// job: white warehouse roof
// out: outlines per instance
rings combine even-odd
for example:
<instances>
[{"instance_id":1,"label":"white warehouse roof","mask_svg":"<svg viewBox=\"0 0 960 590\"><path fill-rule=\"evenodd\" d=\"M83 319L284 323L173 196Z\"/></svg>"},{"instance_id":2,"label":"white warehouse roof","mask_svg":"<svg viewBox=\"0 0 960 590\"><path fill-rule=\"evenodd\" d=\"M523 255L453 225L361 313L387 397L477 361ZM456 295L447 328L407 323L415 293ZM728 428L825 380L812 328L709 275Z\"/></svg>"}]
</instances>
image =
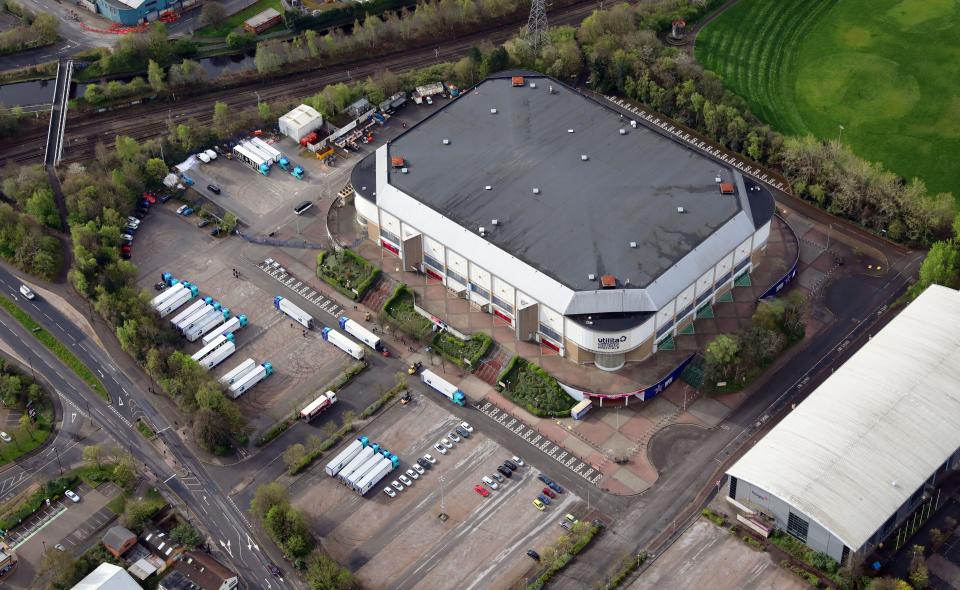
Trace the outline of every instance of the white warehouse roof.
<instances>
[{"instance_id":1,"label":"white warehouse roof","mask_svg":"<svg viewBox=\"0 0 960 590\"><path fill-rule=\"evenodd\" d=\"M322 124L322 115L309 105L302 104L279 118L278 125L281 132L293 138L298 141L305 135L311 131L319 128Z\"/></svg>"},{"instance_id":2,"label":"white warehouse roof","mask_svg":"<svg viewBox=\"0 0 960 590\"><path fill-rule=\"evenodd\" d=\"M70 589L72 590L142 590L141 586L121 567L107 563L103 563Z\"/></svg>"},{"instance_id":3,"label":"white warehouse roof","mask_svg":"<svg viewBox=\"0 0 960 590\"><path fill-rule=\"evenodd\" d=\"M960 447L960 292L937 285L928 288L729 469L728 474L772 493L822 525L854 551L859 550L896 510Z\"/></svg>"}]
</instances>

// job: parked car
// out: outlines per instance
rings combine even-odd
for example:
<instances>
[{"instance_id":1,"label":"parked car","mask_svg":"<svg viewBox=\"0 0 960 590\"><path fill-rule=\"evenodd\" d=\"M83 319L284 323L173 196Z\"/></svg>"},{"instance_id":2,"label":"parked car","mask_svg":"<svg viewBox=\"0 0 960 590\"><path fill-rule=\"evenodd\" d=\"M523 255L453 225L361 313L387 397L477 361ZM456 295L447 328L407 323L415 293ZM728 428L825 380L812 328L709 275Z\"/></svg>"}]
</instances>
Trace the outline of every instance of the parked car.
<instances>
[{"instance_id":1,"label":"parked car","mask_svg":"<svg viewBox=\"0 0 960 590\"><path fill-rule=\"evenodd\" d=\"M512 477L512 472L507 468L501 465L497 467L497 471L504 476L508 478Z\"/></svg>"},{"instance_id":2,"label":"parked car","mask_svg":"<svg viewBox=\"0 0 960 590\"><path fill-rule=\"evenodd\" d=\"M437 443L436 443L434 447L439 453L443 455L447 454L447 450L444 445L439 442Z\"/></svg>"},{"instance_id":3,"label":"parked car","mask_svg":"<svg viewBox=\"0 0 960 590\"><path fill-rule=\"evenodd\" d=\"M133 240L133 236L125 233L126 234L121 234L120 238L125 241L132 242Z\"/></svg>"},{"instance_id":4,"label":"parked car","mask_svg":"<svg viewBox=\"0 0 960 590\"><path fill-rule=\"evenodd\" d=\"M433 456L429 454L426 454L422 457L431 464L436 464L436 460Z\"/></svg>"},{"instance_id":5,"label":"parked car","mask_svg":"<svg viewBox=\"0 0 960 590\"><path fill-rule=\"evenodd\" d=\"M507 460L503 463L512 470L514 471L518 470L518 468L517 464L516 464L510 460Z\"/></svg>"},{"instance_id":6,"label":"parked car","mask_svg":"<svg viewBox=\"0 0 960 590\"><path fill-rule=\"evenodd\" d=\"M120 258L126 260L127 260L131 259L131 255L132 256L130 251L121 251L120 254Z\"/></svg>"},{"instance_id":7,"label":"parked car","mask_svg":"<svg viewBox=\"0 0 960 590\"><path fill-rule=\"evenodd\" d=\"M19 290L22 296L29 300L35 299L35 293L27 285L21 284Z\"/></svg>"},{"instance_id":8,"label":"parked car","mask_svg":"<svg viewBox=\"0 0 960 590\"><path fill-rule=\"evenodd\" d=\"M572 514L568 513L564 516L564 520L570 523L571 525L576 523L580 521Z\"/></svg>"},{"instance_id":9,"label":"parked car","mask_svg":"<svg viewBox=\"0 0 960 590\"><path fill-rule=\"evenodd\" d=\"M482 479L483 482L492 489L494 490L498 489L499 485L499 484L488 476L483 476Z\"/></svg>"},{"instance_id":10,"label":"parked car","mask_svg":"<svg viewBox=\"0 0 960 590\"><path fill-rule=\"evenodd\" d=\"M540 561L540 557L538 553L534 550L532 549L528 549L526 553L527 555L537 561Z\"/></svg>"},{"instance_id":11,"label":"parked car","mask_svg":"<svg viewBox=\"0 0 960 590\"><path fill-rule=\"evenodd\" d=\"M404 487L397 480L393 480L390 484L397 492L403 491Z\"/></svg>"},{"instance_id":12,"label":"parked car","mask_svg":"<svg viewBox=\"0 0 960 590\"><path fill-rule=\"evenodd\" d=\"M221 189L218 185L214 184L209 184L207 187L209 191L215 194L221 194Z\"/></svg>"},{"instance_id":13,"label":"parked car","mask_svg":"<svg viewBox=\"0 0 960 590\"><path fill-rule=\"evenodd\" d=\"M80 497L76 493L71 490L67 489L64 493L65 496L75 503L79 503L80 501Z\"/></svg>"},{"instance_id":14,"label":"parked car","mask_svg":"<svg viewBox=\"0 0 960 590\"><path fill-rule=\"evenodd\" d=\"M455 443L459 443L462 439L458 436L456 432L452 431L448 434L449 439L451 440Z\"/></svg>"},{"instance_id":15,"label":"parked car","mask_svg":"<svg viewBox=\"0 0 960 590\"><path fill-rule=\"evenodd\" d=\"M538 499L534 499L532 502L535 507L536 508L540 511L544 511L545 507L545 504Z\"/></svg>"},{"instance_id":16,"label":"parked car","mask_svg":"<svg viewBox=\"0 0 960 590\"><path fill-rule=\"evenodd\" d=\"M492 475L496 481L502 484L505 481L503 476L499 473L493 473Z\"/></svg>"},{"instance_id":17,"label":"parked car","mask_svg":"<svg viewBox=\"0 0 960 590\"><path fill-rule=\"evenodd\" d=\"M544 487L541 491L543 494L550 498L556 498L556 493L548 487Z\"/></svg>"},{"instance_id":18,"label":"parked car","mask_svg":"<svg viewBox=\"0 0 960 590\"><path fill-rule=\"evenodd\" d=\"M408 487L412 487L413 483L412 480L405 475L401 473L398 477L398 478L402 483Z\"/></svg>"},{"instance_id":19,"label":"parked car","mask_svg":"<svg viewBox=\"0 0 960 590\"><path fill-rule=\"evenodd\" d=\"M447 438L443 438L440 440L440 444L441 444L447 449L453 448L453 444Z\"/></svg>"},{"instance_id":20,"label":"parked car","mask_svg":"<svg viewBox=\"0 0 960 590\"><path fill-rule=\"evenodd\" d=\"M542 473L538 475L538 479L544 483L548 485L552 480Z\"/></svg>"},{"instance_id":21,"label":"parked car","mask_svg":"<svg viewBox=\"0 0 960 590\"><path fill-rule=\"evenodd\" d=\"M549 505L551 501L548 497L540 493L537 497L538 500L547 505Z\"/></svg>"},{"instance_id":22,"label":"parked car","mask_svg":"<svg viewBox=\"0 0 960 590\"><path fill-rule=\"evenodd\" d=\"M564 519L560 521L559 525L569 531L572 531L572 526L570 522Z\"/></svg>"},{"instance_id":23,"label":"parked car","mask_svg":"<svg viewBox=\"0 0 960 590\"><path fill-rule=\"evenodd\" d=\"M122 244L119 251L129 253L132 249L132 245L130 244Z\"/></svg>"},{"instance_id":24,"label":"parked car","mask_svg":"<svg viewBox=\"0 0 960 590\"><path fill-rule=\"evenodd\" d=\"M54 549L61 552L65 552L65 548L62 544L58 543L54 545Z\"/></svg>"},{"instance_id":25,"label":"parked car","mask_svg":"<svg viewBox=\"0 0 960 590\"><path fill-rule=\"evenodd\" d=\"M465 439L470 437L470 433L458 425L455 429L457 434L458 434L463 438Z\"/></svg>"},{"instance_id":26,"label":"parked car","mask_svg":"<svg viewBox=\"0 0 960 590\"><path fill-rule=\"evenodd\" d=\"M208 149L203 152L210 160L214 160L217 159L217 152L212 149Z\"/></svg>"},{"instance_id":27,"label":"parked car","mask_svg":"<svg viewBox=\"0 0 960 590\"><path fill-rule=\"evenodd\" d=\"M523 460L519 457L517 456L513 456L512 455L511 460L519 466L524 466L525 464Z\"/></svg>"},{"instance_id":28,"label":"parked car","mask_svg":"<svg viewBox=\"0 0 960 590\"><path fill-rule=\"evenodd\" d=\"M197 228L202 228L208 226L211 222L211 220L207 219L201 219L197 224Z\"/></svg>"},{"instance_id":29,"label":"parked car","mask_svg":"<svg viewBox=\"0 0 960 590\"><path fill-rule=\"evenodd\" d=\"M555 482L551 480L547 485L554 491L559 494L559 493L563 493L563 489L560 485Z\"/></svg>"},{"instance_id":30,"label":"parked car","mask_svg":"<svg viewBox=\"0 0 960 590\"><path fill-rule=\"evenodd\" d=\"M183 216L190 216L194 211L194 209L190 207L187 207L182 213Z\"/></svg>"},{"instance_id":31,"label":"parked car","mask_svg":"<svg viewBox=\"0 0 960 590\"><path fill-rule=\"evenodd\" d=\"M490 493L489 492L488 490L481 485L475 485L474 487L474 491L484 497L488 497Z\"/></svg>"},{"instance_id":32,"label":"parked car","mask_svg":"<svg viewBox=\"0 0 960 590\"><path fill-rule=\"evenodd\" d=\"M396 493L390 486L384 488L384 493L388 496L392 498L396 497Z\"/></svg>"},{"instance_id":33,"label":"parked car","mask_svg":"<svg viewBox=\"0 0 960 590\"><path fill-rule=\"evenodd\" d=\"M216 226L210 231L210 235L214 237L218 237L222 232L223 234L223 230L220 226Z\"/></svg>"},{"instance_id":34,"label":"parked car","mask_svg":"<svg viewBox=\"0 0 960 590\"><path fill-rule=\"evenodd\" d=\"M197 153L197 157L200 161L204 163L208 163L211 161L209 156L202 152Z\"/></svg>"},{"instance_id":35,"label":"parked car","mask_svg":"<svg viewBox=\"0 0 960 590\"><path fill-rule=\"evenodd\" d=\"M184 204L184 205L179 206L176 211L177 215L182 215L185 210L189 208L189 206Z\"/></svg>"},{"instance_id":36,"label":"parked car","mask_svg":"<svg viewBox=\"0 0 960 590\"><path fill-rule=\"evenodd\" d=\"M515 469L511 467L511 465L507 462L505 462L501 465L510 471L512 473Z\"/></svg>"},{"instance_id":37,"label":"parked car","mask_svg":"<svg viewBox=\"0 0 960 590\"><path fill-rule=\"evenodd\" d=\"M163 194L158 197L158 198L161 203L165 203L172 199L174 195L170 194Z\"/></svg>"},{"instance_id":38,"label":"parked car","mask_svg":"<svg viewBox=\"0 0 960 590\"><path fill-rule=\"evenodd\" d=\"M469 423L465 422L461 422L459 426L461 427L468 432L471 433L475 430L474 429Z\"/></svg>"},{"instance_id":39,"label":"parked car","mask_svg":"<svg viewBox=\"0 0 960 590\"><path fill-rule=\"evenodd\" d=\"M425 469L418 463L416 463L411 465L412 469L419 475L421 475L425 474Z\"/></svg>"},{"instance_id":40,"label":"parked car","mask_svg":"<svg viewBox=\"0 0 960 590\"><path fill-rule=\"evenodd\" d=\"M419 479L419 474L415 471L412 469L407 469L405 472L408 477L413 480L415 480Z\"/></svg>"},{"instance_id":41,"label":"parked car","mask_svg":"<svg viewBox=\"0 0 960 590\"><path fill-rule=\"evenodd\" d=\"M149 193L144 193L143 198L144 196L144 200L151 204L151 205L156 203L157 202L157 198L153 195Z\"/></svg>"},{"instance_id":42,"label":"parked car","mask_svg":"<svg viewBox=\"0 0 960 590\"><path fill-rule=\"evenodd\" d=\"M141 220L145 217L145 213L142 211L138 210L134 213L134 217Z\"/></svg>"},{"instance_id":43,"label":"parked car","mask_svg":"<svg viewBox=\"0 0 960 590\"><path fill-rule=\"evenodd\" d=\"M1 431L0 432L0 440L2 440L5 442L9 443L13 440L11 436L5 432Z\"/></svg>"},{"instance_id":44,"label":"parked car","mask_svg":"<svg viewBox=\"0 0 960 590\"><path fill-rule=\"evenodd\" d=\"M166 283L162 282L154 283L154 287L156 291L164 291L167 287Z\"/></svg>"},{"instance_id":45,"label":"parked car","mask_svg":"<svg viewBox=\"0 0 960 590\"><path fill-rule=\"evenodd\" d=\"M432 466L432 464L424 458L419 458L418 460L417 458L417 463L421 468L426 469L430 469Z\"/></svg>"},{"instance_id":46,"label":"parked car","mask_svg":"<svg viewBox=\"0 0 960 590\"><path fill-rule=\"evenodd\" d=\"M141 220L137 218L132 216L128 216L128 224L133 224L138 226L141 222Z\"/></svg>"}]
</instances>

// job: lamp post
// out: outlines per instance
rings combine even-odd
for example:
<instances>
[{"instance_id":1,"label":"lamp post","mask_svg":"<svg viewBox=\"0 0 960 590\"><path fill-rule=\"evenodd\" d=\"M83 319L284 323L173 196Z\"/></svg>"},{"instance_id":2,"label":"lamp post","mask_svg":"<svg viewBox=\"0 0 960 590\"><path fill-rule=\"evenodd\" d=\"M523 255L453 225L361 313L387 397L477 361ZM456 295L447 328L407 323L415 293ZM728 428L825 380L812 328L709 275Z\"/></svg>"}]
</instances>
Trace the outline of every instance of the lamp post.
<instances>
[{"instance_id":1,"label":"lamp post","mask_svg":"<svg viewBox=\"0 0 960 590\"><path fill-rule=\"evenodd\" d=\"M844 131L845 127L842 125L838 125L839 129L838 139L838 143L842 141L842 132Z\"/></svg>"},{"instance_id":2,"label":"lamp post","mask_svg":"<svg viewBox=\"0 0 960 590\"><path fill-rule=\"evenodd\" d=\"M60 473L61 477L63 474L63 470L58 448L54 446L54 448L57 458Z\"/></svg>"}]
</instances>

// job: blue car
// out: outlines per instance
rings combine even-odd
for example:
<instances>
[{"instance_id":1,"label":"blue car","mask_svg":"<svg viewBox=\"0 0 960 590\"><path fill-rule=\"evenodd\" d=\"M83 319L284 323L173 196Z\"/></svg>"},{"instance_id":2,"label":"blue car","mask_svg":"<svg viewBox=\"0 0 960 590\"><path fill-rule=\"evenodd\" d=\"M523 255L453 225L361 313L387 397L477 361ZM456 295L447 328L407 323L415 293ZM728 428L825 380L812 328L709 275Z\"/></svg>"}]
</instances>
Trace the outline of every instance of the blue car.
<instances>
[{"instance_id":1,"label":"blue car","mask_svg":"<svg viewBox=\"0 0 960 590\"><path fill-rule=\"evenodd\" d=\"M558 493L563 493L563 489L560 485L556 483L551 480L551 481L546 482L548 486L549 487L553 490Z\"/></svg>"},{"instance_id":2,"label":"blue car","mask_svg":"<svg viewBox=\"0 0 960 590\"><path fill-rule=\"evenodd\" d=\"M543 494L539 494L541 495L538 495L538 499L546 505L548 505L551 503L550 499Z\"/></svg>"},{"instance_id":3,"label":"blue car","mask_svg":"<svg viewBox=\"0 0 960 590\"><path fill-rule=\"evenodd\" d=\"M182 212L183 217L184 216L188 216L191 215L194 211L192 208L188 207Z\"/></svg>"},{"instance_id":4,"label":"blue car","mask_svg":"<svg viewBox=\"0 0 960 590\"><path fill-rule=\"evenodd\" d=\"M539 474L538 477L539 480L548 485L552 482L552 480L543 474Z\"/></svg>"}]
</instances>

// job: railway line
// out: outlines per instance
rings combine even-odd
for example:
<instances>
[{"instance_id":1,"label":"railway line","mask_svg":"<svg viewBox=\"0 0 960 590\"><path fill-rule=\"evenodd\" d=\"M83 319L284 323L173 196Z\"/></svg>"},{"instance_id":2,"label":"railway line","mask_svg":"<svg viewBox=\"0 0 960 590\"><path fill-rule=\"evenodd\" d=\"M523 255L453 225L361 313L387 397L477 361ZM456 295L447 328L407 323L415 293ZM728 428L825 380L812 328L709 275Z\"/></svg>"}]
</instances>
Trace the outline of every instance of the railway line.
<instances>
[{"instance_id":1,"label":"railway line","mask_svg":"<svg viewBox=\"0 0 960 590\"><path fill-rule=\"evenodd\" d=\"M109 146L117 135L125 135L141 141L161 136L167 132L168 123L194 119L202 123L211 123L214 103L223 102L235 110L255 105L260 101L305 97L320 90L326 85L364 78L384 69L402 72L460 58L482 42L500 44L515 34L522 20L516 19L439 44L433 43L396 51L376 57L355 60L318 70L284 75L269 81L259 80L177 100L166 99L101 113L85 113L68 116L63 144L62 162L84 161L95 157L95 146L101 142ZM18 143L0 147L0 160L25 164L42 162L45 128L24 132ZM556 8L551 15L551 24L577 24L599 6L594 0L574 0Z\"/></svg>"}]
</instances>

